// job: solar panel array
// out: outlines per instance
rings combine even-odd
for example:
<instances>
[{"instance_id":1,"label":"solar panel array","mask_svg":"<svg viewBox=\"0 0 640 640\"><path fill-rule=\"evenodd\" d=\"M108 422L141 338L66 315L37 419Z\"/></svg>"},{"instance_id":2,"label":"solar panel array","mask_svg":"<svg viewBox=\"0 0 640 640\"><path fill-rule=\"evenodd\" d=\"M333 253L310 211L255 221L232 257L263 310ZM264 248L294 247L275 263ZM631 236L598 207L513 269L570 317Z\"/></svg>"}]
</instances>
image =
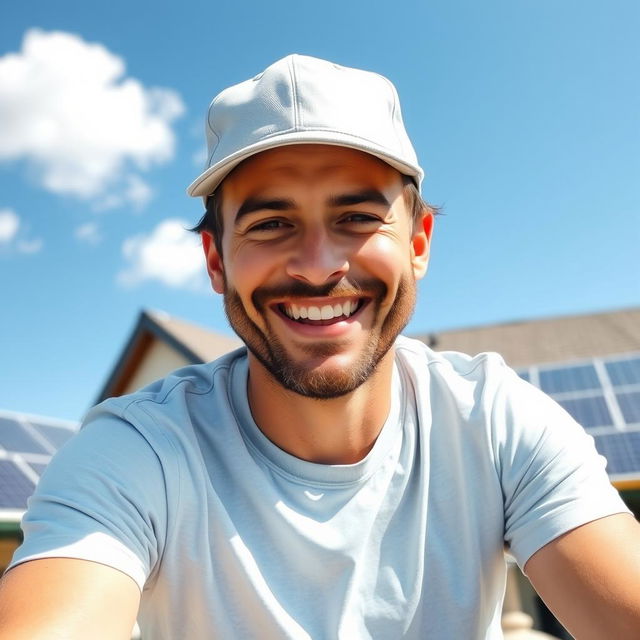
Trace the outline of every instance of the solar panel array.
<instances>
[{"instance_id":1,"label":"solar panel array","mask_svg":"<svg viewBox=\"0 0 640 640\"><path fill-rule=\"evenodd\" d=\"M595 358L577 363L551 364L533 366L517 371L521 376L547 393L568 411L594 438L598 451L608 459L607 469L612 480L640 479L640 354L632 353L604 358Z\"/></svg>"},{"instance_id":2,"label":"solar panel array","mask_svg":"<svg viewBox=\"0 0 640 640\"><path fill-rule=\"evenodd\" d=\"M27 498L31 495L40 476L55 451L74 434L78 426L74 423L40 417L35 417L9 412L0 412L0 509L4 509L21 511L26 508Z\"/></svg>"}]
</instances>

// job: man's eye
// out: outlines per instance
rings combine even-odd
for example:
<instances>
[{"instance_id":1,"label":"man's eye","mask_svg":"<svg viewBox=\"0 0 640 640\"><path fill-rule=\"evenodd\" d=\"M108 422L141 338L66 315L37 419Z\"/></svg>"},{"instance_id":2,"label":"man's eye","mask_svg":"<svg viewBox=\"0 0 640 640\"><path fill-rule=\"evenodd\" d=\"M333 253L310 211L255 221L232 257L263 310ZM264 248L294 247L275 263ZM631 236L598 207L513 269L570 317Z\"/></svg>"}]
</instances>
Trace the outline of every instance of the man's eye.
<instances>
[{"instance_id":1,"label":"man's eye","mask_svg":"<svg viewBox=\"0 0 640 640\"><path fill-rule=\"evenodd\" d=\"M376 216L371 214L363 213L355 212L357 213L351 213L341 219L341 223L380 223L380 219Z\"/></svg>"},{"instance_id":2,"label":"man's eye","mask_svg":"<svg viewBox=\"0 0 640 640\"><path fill-rule=\"evenodd\" d=\"M284 221L276 219L270 219L255 224L250 227L248 231L250 232L271 231L282 229L288 226Z\"/></svg>"}]
</instances>

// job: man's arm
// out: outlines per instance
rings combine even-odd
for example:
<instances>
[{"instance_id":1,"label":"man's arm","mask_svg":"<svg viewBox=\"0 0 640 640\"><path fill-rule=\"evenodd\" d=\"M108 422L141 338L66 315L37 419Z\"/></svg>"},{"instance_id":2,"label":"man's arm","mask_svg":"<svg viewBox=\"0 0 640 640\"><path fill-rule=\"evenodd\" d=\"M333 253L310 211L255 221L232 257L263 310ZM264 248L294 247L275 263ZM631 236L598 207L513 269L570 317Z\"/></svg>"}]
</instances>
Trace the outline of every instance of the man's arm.
<instances>
[{"instance_id":1,"label":"man's arm","mask_svg":"<svg viewBox=\"0 0 640 640\"><path fill-rule=\"evenodd\" d=\"M0 582L0 640L51 640L60 638L66 640L129 640L138 610L140 595L138 587L131 577L108 566L89 561L63 558L52 558L28 561L10 570Z\"/></svg>"},{"instance_id":2,"label":"man's arm","mask_svg":"<svg viewBox=\"0 0 640 640\"><path fill-rule=\"evenodd\" d=\"M594 521L574 529L549 543L534 554L527 562L524 569L536 590L556 616L577 640L601 640L606 637L621 640L637 640L640 636L640 525L630 514L617 514Z\"/></svg>"}]
</instances>

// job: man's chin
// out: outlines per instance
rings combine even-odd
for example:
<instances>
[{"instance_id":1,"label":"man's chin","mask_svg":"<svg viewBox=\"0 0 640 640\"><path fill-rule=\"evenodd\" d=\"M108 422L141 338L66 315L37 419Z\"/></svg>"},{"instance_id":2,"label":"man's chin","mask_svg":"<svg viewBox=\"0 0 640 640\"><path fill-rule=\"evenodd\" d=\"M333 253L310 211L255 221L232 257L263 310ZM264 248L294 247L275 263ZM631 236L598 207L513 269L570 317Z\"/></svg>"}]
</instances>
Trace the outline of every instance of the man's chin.
<instances>
[{"instance_id":1,"label":"man's chin","mask_svg":"<svg viewBox=\"0 0 640 640\"><path fill-rule=\"evenodd\" d=\"M254 355L270 375L274 382L288 390L303 396L316 399L331 399L344 396L354 391L370 378L377 368L380 358L372 358L370 354L362 354L338 353L334 352L330 355L301 358L286 357L280 352L277 358L264 358L260 352L252 351Z\"/></svg>"},{"instance_id":2,"label":"man's chin","mask_svg":"<svg viewBox=\"0 0 640 640\"><path fill-rule=\"evenodd\" d=\"M341 348L334 344L315 344L310 348L306 348L302 350L287 350L287 359L289 363L300 370L308 371L309 373L316 372L322 375L332 375L339 377L346 370L358 365L362 358L362 354L359 350L357 353L353 346L350 348Z\"/></svg>"},{"instance_id":3,"label":"man's chin","mask_svg":"<svg viewBox=\"0 0 640 640\"><path fill-rule=\"evenodd\" d=\"M335 370L330 371L319 369L315 369L311 371L289 370L274 377L279 384L289 391L308 398L320 400L327 400L342 397L353 392L368 379L370 375L360 376L345 376L343 372L341 376L336 377Z\"/></svg>"}]
</instances>

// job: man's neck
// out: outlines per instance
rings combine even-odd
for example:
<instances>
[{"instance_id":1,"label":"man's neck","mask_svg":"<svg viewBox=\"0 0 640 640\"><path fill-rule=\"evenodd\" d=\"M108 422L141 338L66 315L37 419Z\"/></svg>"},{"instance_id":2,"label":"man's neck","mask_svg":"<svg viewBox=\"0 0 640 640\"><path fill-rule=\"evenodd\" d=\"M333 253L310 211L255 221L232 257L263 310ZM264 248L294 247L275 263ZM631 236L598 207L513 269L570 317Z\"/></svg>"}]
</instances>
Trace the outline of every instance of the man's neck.
<instances>
[{"instance_id":1,"label":"man's neck","mask_svg":"<svg viewBox=\"0 0 640 640\"><path fill-rule=\"evenodd\" d=\"M249 374L248 391L249 403L254 420L266 437L283 450L301 459L324 464L352 464L364 458L372 448L384 424L390 409L394 353L392 348L381 361L375 371L365 383L349 394L336 398L321 400L305 397L282 387L253 355L249 353Z\"/></svg>"}]
</instances>

